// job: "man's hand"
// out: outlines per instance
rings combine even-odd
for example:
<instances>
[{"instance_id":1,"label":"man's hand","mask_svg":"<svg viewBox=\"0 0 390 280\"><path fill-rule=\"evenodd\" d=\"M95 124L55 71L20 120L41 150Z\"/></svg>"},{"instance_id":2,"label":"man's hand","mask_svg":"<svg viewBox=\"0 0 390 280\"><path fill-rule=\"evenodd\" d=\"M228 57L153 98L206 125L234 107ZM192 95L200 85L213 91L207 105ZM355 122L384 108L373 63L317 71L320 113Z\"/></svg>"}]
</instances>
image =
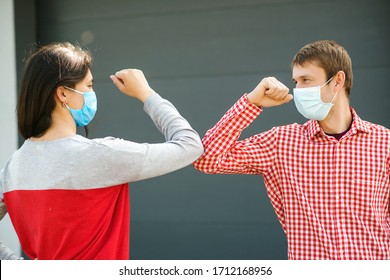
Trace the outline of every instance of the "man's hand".
<instances>
[{"instance_id":1,"label":"man's hand","mask_svg":"<svg viewBox=\"0 0 390 280\"><path fill-rule=\"evenodd\" d=\"M142 71L137 69L126 69L119 71L114 75L109 76L111 79L121 92L129 96L134 97L138 99L143 102L154 92L150 87Z\"/></svg>"},{"instance_id":2,"label":"man's hand","mask_svg":"<svg viewBox=\"0 0 390 280\"><path fill-rule=\"evenodd\" d=\"M267 77L262 80L252 92L248 94L248 101L259 107L267 107L278 106L287 103L293 99L292 95L288 93L289 89L282 83L273 77Z\"/></svg>"}]
</instances>

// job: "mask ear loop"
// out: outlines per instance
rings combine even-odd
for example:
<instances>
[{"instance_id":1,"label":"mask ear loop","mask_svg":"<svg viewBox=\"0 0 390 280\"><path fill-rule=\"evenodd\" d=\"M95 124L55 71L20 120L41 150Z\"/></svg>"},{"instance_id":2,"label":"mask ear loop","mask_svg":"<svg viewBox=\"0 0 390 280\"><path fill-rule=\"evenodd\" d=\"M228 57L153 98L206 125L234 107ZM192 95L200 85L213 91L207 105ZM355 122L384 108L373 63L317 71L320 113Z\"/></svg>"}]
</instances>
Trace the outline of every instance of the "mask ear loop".
<instances>
[{"instance_id":1,"label":"mask ear loop","mask_svg":"<svg viewBox=\"0 0 390 280\"><path fill-rule=\"evenodd\" d=\"M340 91L336 92L336 93L330 102L330 103L334 104L333 101L334 101L336 97L339 92Z\"/></svg>"},{"instance_id":2,"label":"mask ear loop","mask_svg":"<svg viewBox=\"0 0 390 280\"><path fill-rule=\"evenodd\" d=\"M84 95L84 92L79 91L75 89L65 86L63 87L74 92Z\"/></svg>"},{"instance_id":3,"label":"mask ear loop","mask_svg":"<svg viewBox=\"0 0 390 280\"><path fill-rule=\"evenodd\" d=\"M332 77L325 82L321 87L322 88L323 87L331 81L334 77L333 75ZM334 106L334 103L333 102L339 92L340 91L336 92L336 93L332 99L329 103L332 103Z\"/></svg>"},{"instance_id":4,"label":"mask ear loop","mask_svg":"<svg viewBox=\"0 0 390 280\"><path fill-rule=\"evenodd\" d=\"M65 100L62 104L63 107L69 109L69 106L67 104L67 100Z\"/></svg>"},{"instance_id":5,"label":"mask ear loop","mask_svg":"<svg viewBox=\"0 0 390 280\"><path fill-rule=\"evenodd\" d=\"M334 76L333 76L325 82L321 87L321 88L325 86L327 84L332 80Z\"/></svg>"},{"instance_id":6,"label":"mask ear loop","mask_svg":"<svg viewBox=\"0 0 390 280\"><path fill-rule=\"evenodd\" d=\"M69 110L68 104L67 106L67 102L66 99L63 103L62 101L62 105L64 108L68 108ZM61 94L65 97L66 97L64 93ZM66 88L68 87L63 86Z\"/></svg>"},{"instance_id":7,"label":"mask ear loop","mask_svg":"<svg viewBox=\"0 0 390 280\"><path fill-rule=\"evenodd\" d=\"M337 91L335 95L330 102L330 103L335 104L333 102L340 90L338 91ZM336 74L334 76L333 75L331 79L333 79L333 78ZM329 81L330 81L330 80L329 79Z\"/></svg>"}]
</instances>

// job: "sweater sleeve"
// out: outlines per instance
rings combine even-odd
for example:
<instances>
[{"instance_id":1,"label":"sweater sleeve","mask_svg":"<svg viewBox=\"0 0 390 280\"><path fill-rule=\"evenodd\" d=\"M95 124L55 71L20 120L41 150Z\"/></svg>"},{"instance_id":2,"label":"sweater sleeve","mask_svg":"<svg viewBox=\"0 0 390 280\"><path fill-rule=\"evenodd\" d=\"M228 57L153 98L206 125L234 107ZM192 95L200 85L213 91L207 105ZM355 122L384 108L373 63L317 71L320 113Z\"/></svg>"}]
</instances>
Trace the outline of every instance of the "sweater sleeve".
<instances>
[{"instance_id":1,"label":"sweater sleeve","mask_svg":"<svg viewBox=\"0 0 390 280\"><path fill-rule=\"evenodd\" d=\"M2 182L3 178L3 170L0 170L0 220L2 220L5 215L6 215L7 211L5 203L3 201L4 194L3 193L3 186Z\"/></svg>"},{"instance_id":2,"label":"sweater sleeve","mask_svg":"<svg viewBox=\"0 0 390 280\"><path fill-rule=\"evenodd\" d=\"M157 128L165 136L165 142L152 144L148 143L137 143L130 141L112 137L108 137L101 139L96 139L96 144L105 146L108 149L97 149L97 153L92 152L88 153L90 158L96 156L96 162L106 162L101 164L97 178L103 182L107 179L110 181L104 184L118 184L126 182L131 182L158 176L169 173L189 165L203 154L203 148L201 140L197 133L169 101L155 93L147 99L144 105L144 110L151 118ZM105 155L98 155L102 152Z\"/></svg>"},{"instance_id":3,"label":"sweater sleeve","mask_svg":"<svg viewBox=\"0 0 390 280\"><path fill-rule=\"evenodd\" d=\"M12 250L7 247L0 241L0 260L21 260L24 258L20 257L19 257L12 252Z\"/></svg>"},{"instance_id":4,"label":"sweater sleeve","mask_svg":"<svg viewBox=\"0 0 390 280\"><path fill-rule=\"evenodd\" d=\"M143 164L143 168L139 175L138 179L142 179L162 175L179 169L189 165L202 155L203 151L203 146L200 138L198 134L169 101L160 97L157 93L148 98L144 106L144 110L151 118L158 130L164 135L165 139L164 143L148 145L147 151Z\"/></svg>"},{"instance_id":5,"label":"sweater sleeve","mask_svg":"<svg viewBox=\"0 0 390 280\"><path fill-rule=\"evenodd\" d=\"M0 201L0 220L2 220L5 215L6 215L7 211L5 203L2 201Z\"/></svg>"},{"instance_id":6,"label":"sweater sleeve","mask_svg":"<svg viewBox=\"0 0 390 280\"><path fill-rule=\"evenodd\" d=\"M5 170L1 169L0 170L0 200L2 200L4 196L3 183L3 173L4 175L3 171Z\"/></svg>"}]
</instances>

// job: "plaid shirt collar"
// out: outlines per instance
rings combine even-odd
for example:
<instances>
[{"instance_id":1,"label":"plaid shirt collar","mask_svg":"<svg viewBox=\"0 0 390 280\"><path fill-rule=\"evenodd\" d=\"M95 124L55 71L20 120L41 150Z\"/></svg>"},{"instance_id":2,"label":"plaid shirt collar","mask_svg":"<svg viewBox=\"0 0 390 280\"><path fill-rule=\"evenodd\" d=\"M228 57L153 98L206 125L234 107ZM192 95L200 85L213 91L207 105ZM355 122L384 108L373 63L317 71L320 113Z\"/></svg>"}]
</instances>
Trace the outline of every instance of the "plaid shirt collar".
<instances>
[{"instance_id":1,"label":"plaid shirt collar","mask_svg":"<svg viewBox=\"0 0 390 280\"><path fill-rule=\"evenodd\" d=\"M358 133L359 132L363 132L368 133L370 132L370 128L368 124L367 124L360 118L352 107L350 107L353 119L351 127L347 134L348 135L353 135ZM320 126L318 121L314 120L309 120L304 126L309 139L313 140L316 136L322 138L326 135L325 134L323 130Z\"/></svg>"}]
</instances>

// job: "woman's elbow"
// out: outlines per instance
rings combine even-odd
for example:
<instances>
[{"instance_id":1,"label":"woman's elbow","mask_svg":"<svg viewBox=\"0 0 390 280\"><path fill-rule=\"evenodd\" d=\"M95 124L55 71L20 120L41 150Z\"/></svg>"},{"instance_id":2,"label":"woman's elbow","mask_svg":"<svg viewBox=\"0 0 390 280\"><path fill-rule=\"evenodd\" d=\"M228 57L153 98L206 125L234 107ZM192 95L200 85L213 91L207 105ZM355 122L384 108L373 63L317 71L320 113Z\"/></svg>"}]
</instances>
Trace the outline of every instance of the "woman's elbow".
<instances>
[{"instance_id":1,"label":"woman's elbow","mask_svg":"<svg viewBox=\"0 0 390 280\"><path fill-rule=\"evenodd\" d=\"M196 160L202 156L204 152L204 147L202 145L198 148L197 157L196 155Z\"/></svg>"},{"instance_id":2,"label":"woman's elbow","mask_svg":"<svg viewBox=\"0 0 390 280\"><path fill-rule=\"evenodd\" d=\"M201 141L197 142L194 148L193 152L194 158L193 157L193 162L200 158L202 156L204 152L204 148Z\"/></svg>"}]
</instances>

